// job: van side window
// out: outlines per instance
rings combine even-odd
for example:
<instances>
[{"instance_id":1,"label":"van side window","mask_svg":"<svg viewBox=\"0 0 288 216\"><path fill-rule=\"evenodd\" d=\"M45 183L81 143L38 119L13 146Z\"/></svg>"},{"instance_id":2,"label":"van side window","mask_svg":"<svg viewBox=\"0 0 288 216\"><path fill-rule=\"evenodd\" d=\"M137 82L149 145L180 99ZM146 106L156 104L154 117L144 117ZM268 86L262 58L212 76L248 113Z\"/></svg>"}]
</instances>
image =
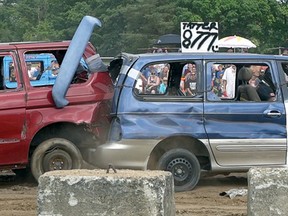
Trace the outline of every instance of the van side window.
<instances>
[{"instance_id":1,"label":"van side window","mask_svg":"<svg viewBox=\"0 0 288 216\"><path fill-rule=\"evenodd\" d=\"M34 87L53 86L55 82L60 69L60 65L62 62L66 52L66 50L42 50L34 52L27 52L24 57L26 62L26 72L28 77L30 81L30 85ZM93 61L91 59L91 72L88 68L88 65L85 60L84 55L80 61L77 69L76 70L75 75L70 83L81 83L86 82L94 69Z\"/></svg>"},{"instance_id":2,"label":"van side window","mask_svg":"<svg viewBox=\"0 0 288 216\"><path fill-rule=\"evenodd\" d=\"M29 78L31 86L35 87L40 86L54 85L58 72L59 68L59 65L55 56L51 53L26 53L25 56L26 66L27 70L27 74Z\"/></svg>"},{"instance_id":3,"label":"van side window","mask_svg":"<svg viewBox=\"0 0 288 216\"><path fill-rule=\"evenodd\" d=\"M208 85L208 91L208 100L212 101L216 100L229 101L252 101L256 102L267 101L276 101L276 89L272 77L271 73L270 68L267 64L263 63L226 63L217 63L209 64L208 69L210 68L211 73L211 77L207 81L211 80L211 85Z\"/></svg>"},{"instance_id":4,"label":"van side window","mask_svg":"<svg viewBox=\"0 0 288 216\"><path fill-rule=\"evenodd\" d=\"M193 62L173 61L175 62L163 62L146 65L140 72L136 81L134 87L136 94L143 95L154 95L163 96L180 97L193 98L198 95L198 85L199 73L197 70L197 65Z\"/></svg>"},{"instance_id":5,"label":"van side window","mask_svg":"<svg viewBox=\"0 0 288 216\"><path fill-rule=\"evenodd\" d=\"M44 62L42 61L36 61L32 62L30 61L26 61L26 66L28 71L27 72L30 80L38 80L40 79L42 74L44 70Z\"/></svg>"},{"instance_id":6,"label":"van side window","mask_svg":"<svg viewBox=\"0 0 288 216\"><path fill-rule=\"evenodd\" d=\"M13 60L12 56L8 55L1 57L1 76L0 80L1 86L1 90L10 89L16 89L18 85L17 82L19 78L18 74L17 76L17 71L14 63Z\"/></svg>"},{"instance_id":7,"label":"van side window","mask_svg":"<svg viewBox=\"0 0 288 216\"><path fill-rule=\"evenodd\" d=\"M171 65L162 63L160 64L152 64L147 66L142 69L140 74L137 80L135 87L137 89L137 93L139 94L150 95L162 95L166 94L167 90L167 86L169 74L170 66Z\"/></svg>"}]
</instances>

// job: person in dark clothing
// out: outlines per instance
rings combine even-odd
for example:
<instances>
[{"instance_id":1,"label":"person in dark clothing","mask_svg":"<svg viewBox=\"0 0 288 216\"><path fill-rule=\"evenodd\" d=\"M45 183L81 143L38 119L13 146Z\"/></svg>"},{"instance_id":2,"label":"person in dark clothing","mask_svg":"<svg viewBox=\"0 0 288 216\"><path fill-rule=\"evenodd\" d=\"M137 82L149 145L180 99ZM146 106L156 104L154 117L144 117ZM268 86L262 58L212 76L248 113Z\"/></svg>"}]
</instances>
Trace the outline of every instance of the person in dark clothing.
<instances>
[{"instance_id":1,"label":"person in dark clothing","mask_svg":"<svg viewBox=\"0 0 288 216\"><path fill-rule=\"evenodd\" d=\"M196 71L192 71L194 72L187 73L185 77L185 80L184 87L186 91L186 95L189 96L195 96L197 92L197 87L196 89L197 82L197 78Z\"/></svg>"},{"instance_id":2,"label":"person in dark clothing","mask_svg":"<svg viewBox=\"0 0 288 216\"><path fill-rule=\"evenodd\" d=\"M258 85L257 86L257 92L259 96L262 101L275 101L276 99L276 94L275 96L276 88L272 80L272 78L271 73L269 68L267 68L262 76L262 73L259 77L260 81Z\"/></svg>"}]
</instances>

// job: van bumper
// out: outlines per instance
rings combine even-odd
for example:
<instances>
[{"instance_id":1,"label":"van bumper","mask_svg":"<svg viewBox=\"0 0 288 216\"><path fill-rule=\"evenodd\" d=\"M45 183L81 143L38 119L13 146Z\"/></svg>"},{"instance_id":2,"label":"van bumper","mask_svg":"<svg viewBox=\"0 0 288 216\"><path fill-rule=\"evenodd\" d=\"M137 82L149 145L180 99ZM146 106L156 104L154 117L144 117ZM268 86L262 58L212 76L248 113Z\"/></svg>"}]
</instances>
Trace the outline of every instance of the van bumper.
<instances>
[{"instance_id":1,"label":"van bumper","mask_svg":"<svg viewBox=\"0 0 288 216\"><path fill-rule=\"evenodd\" d=\"M107 169L110 164L116 168L129 169L133 169L144 170L147 168L147 164L151 153L153 149L157 144L160 140L134 139L124 139L120 141L108 143L98 146L93 154L93 160L89 160L94 162L92 164L100 168Z\"/></svg>"}]
</instances>

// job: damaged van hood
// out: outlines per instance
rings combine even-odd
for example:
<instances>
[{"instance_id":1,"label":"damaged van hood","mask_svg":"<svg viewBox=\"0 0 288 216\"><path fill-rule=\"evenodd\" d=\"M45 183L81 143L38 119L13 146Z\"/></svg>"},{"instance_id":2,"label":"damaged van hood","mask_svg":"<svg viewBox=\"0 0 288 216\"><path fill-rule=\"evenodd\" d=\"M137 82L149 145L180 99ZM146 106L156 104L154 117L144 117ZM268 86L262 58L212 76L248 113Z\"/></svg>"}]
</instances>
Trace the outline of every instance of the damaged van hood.
<instances>
[{"instance_id":1,"label":"damaged van hood","mask_svg":"<svg viewBox=\"0 0 288 216\"><path fill-rule=\"evenodd\" d=\"M56 80L52 90L52 96L55 104L57 108L62 108L67 105L68 105L68 101L65 97L72 80L74 76L82 56L84 52L92 33L95 26L101 27L101 22L97 18L90 16L85 16L80 23L75 33L69 46L59 70L59 73Z\"/></svg>"}]
</instances>

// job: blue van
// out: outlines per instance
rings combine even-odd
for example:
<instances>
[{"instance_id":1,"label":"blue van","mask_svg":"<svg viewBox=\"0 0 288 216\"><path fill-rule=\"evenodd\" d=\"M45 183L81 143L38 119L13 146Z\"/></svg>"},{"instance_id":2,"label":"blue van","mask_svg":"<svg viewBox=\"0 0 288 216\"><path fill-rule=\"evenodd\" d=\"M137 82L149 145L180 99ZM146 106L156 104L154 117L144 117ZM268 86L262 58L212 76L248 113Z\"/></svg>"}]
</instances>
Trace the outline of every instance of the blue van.
<instances>
[{"instance_id":1,"label":"blue van","mask_svg":"<svg viewBox=\"0 0 288 216\"><path fill-rule=\"evenodd\" d=\"M110 71L115 79L115 91L112 110L113 119L108 142L98 147L94 156L96 165L101 168L107 168L110 163L117 168L151 170L160 169L172 172L176 191L191 190L196 186L202 172L214 174L234 172L244 172L253 166L287 166L287 111L288 91L287 87L288 77L288 57L280 56L240 53L171 53L143 54L135 55L124 53L110 63Z\"/></svg>"},{"instance_id":2,"label":"blue van","mask_svg":"<svg viewBox=\"0 0 288 216\"><path fill-rule=\"evenodd\" d=\"M35 71L34 75L35 79L31 80L31 82L30 82L32 86L40 86L53 85L55 82L56 76L53 75L52 70L51 64L56 60L55 56L52 54L46 53L42 53L44 54L27 54L25 55L25 59L27 64L31 64L33 68L37 68ZM11 56L5 56L3 60L4 83L5 87L10 89L11 88L16 88L17 86L16 80L13 80L13 69L12 60Z\"/></svg>"}]
</instances>

